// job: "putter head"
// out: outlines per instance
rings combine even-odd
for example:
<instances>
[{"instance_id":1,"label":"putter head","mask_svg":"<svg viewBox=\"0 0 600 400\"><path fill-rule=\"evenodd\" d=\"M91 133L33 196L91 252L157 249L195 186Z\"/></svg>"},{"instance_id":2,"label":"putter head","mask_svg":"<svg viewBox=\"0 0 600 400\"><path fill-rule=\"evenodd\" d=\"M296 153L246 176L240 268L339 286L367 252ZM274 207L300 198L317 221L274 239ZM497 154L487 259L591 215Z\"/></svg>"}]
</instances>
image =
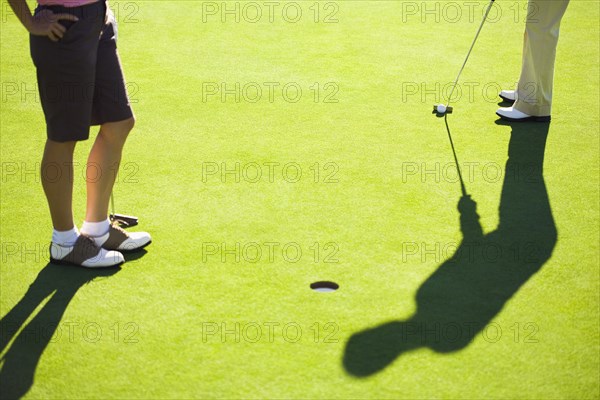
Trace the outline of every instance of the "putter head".
<instances>
[{"instance_id":1,"label":"putter head","mask_svg":"<svg viewBox=\"0 0 600 400\"><path fill-rule=\"evenodd\" d=\"M446 109L445 113L439 113L437 110L437 105L433 105L433 110L432 114L436 114L438 116L442 116L446 114L452 114L453 110L453 107L449 106Z\"/></svg>"},{"instance_id":2,"label":"putter head","mask_svg":"<svg viewBox=\"0 0 600 400\"><path fill-rule=\"evenodd\" d=\"M121 214L110 214L110 218L111 222L115 222L116 221L122 228L126 228L131 227L138 225L138 218L134 216L130 216Z\"/></svg>"}]
</instances>

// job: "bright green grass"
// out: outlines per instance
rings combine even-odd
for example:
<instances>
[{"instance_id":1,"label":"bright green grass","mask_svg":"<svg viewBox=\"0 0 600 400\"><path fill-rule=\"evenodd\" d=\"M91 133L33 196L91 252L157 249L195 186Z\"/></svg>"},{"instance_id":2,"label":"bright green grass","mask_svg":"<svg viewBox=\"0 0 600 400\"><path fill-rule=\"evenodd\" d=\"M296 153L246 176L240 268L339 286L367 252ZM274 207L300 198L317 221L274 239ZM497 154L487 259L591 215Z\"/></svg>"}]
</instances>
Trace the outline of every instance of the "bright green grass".
<instances>
[{"instance_id":1,"label":"bright green grass","mask_svg":"<svg viewBox=\"0 0 600 400\"><path fill-rule=\"evenodd\" d=\"M599 2L573 1L563 22L557 58L553 118L545 150L544 176L558 237L551 259L517 291L492 320L503 332L495 344L478 334L468 347L445 355L424 348L403 355L381 372L362 379L349 375L342 363L346 343L353 334L389 321L407 319L415 310L415 292L449 255L403 258L402 245L411 242L440 246L461 241L457 204L460 194L458 183L441 178L403 175L402 165L446 166L453 161L443 120L430 115L435 94L403 96L403 85L414 83L430 88L453 81L482 15L452 23L412 15L403 23L401 1L338 1L337 23L313 23L312 2L300 2L304 14L297 24L286 23L277 12L274 23L220 22L217 15L202 23L202 2L138 1L115 4L120 18L120 52L128 80L137 91L132 96L138 123L126 147L123 174L115 192L118 211L137 215L155 240L144 256L125 264L114 276L94 280L78 289L60 319L62 335L43 350L28 398L599 398L599 165L598 161L599 99ZM13 254L8 249L37 248L44 257L51 227L41 186L33 174L21 178L21 164L32 170L39 161L45 138L42 112L37 102L7 94L11 83L35 88L35 72L29 57L27 36L3 1L1 32L1 156L3 165L1 227L2 252L0 313L3 317L21 300L47 262L42 256ZM496 103L481 96L484 84L510 87L519 76L524 2L506 2L501 22L486 24L462 78L477 85L473 99L462 97L449 121L460 163L480 163L466 187L477 203L484 232L496 230L502 180L484 179L482 165L504 168L512 129L494 124ZM285 102L277 90L273 104L265 96L257 103L211 100L202 102L202 82L299 84L304 94L298 103ZM202 165L206 163L280 163L274 182L223 182L215 175L202 182ZM265 254L256 264L212 255L202 262L202 243L251 243L280 242L272 263ZM263 328L263 337L256 343L218 335L202 337L207 324ZM310 87L316 82L338 84L337 103L314 103ZM78 270L60 269L48 281L68 287L87 274ZM333 279L342 286L336 294L313 294L307 286L317 279ZM76 182L75 217L83 220L86 187L79 167ZM288 183L281 177L281 165L295 161L304 174L298 183ZM304 252L297 263L284 261L280 246L296 242ZM26 360L41 343L33 337L10 355ZM286 341L281 328L290 323L301 327L302 335L296 344ZM81 327L91 322L103 330L95 343L84 339ZM336 164L338 183L324 183L326 162ZM324 263L328 243L336 243L338 263ZM90 141L78 146L75 159L84 165ZM536 343L526 341L526 323L537 328ZM322 170L317 184L310 168L317 162ZM265 323L278 324L270 343ZM9 167L19 165L18 176L6 176ZM313 244L318 242L321 252L315 263ZM68 325L77 323L71 341L68 336ZM331 11L320 2L321 18ZM126 335L132 333L137 343L125 343ZM513 20L517 5L521 11L519 22ZM125 19L133 9L137 23ZM42 325L53 319L42 314ZM121 335L115 341L115 323Z\"/></svg>"}]
</instances>

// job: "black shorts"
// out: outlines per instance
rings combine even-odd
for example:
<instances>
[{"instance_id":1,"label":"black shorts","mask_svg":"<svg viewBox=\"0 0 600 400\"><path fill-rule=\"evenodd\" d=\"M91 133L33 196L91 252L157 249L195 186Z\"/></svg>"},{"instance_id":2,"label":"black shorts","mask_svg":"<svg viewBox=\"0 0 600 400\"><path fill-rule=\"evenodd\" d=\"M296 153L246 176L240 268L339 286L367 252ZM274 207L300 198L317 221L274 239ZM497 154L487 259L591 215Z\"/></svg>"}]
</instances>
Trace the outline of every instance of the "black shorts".
<instances>
[{"instance_id":1,"label":"black shorts","mask_svg":"<svg viewBox=\"0 0 600 400\"><path fill-rule=\"evenodd\" d=\"M48 139L60 142L88 140L90 126L129 119L133 116L126 90L125 82L116 46L116 23L104 0L78 7L48 6L38 6L35 13L48 9L55 13L68 13L76 16L80 19L76 22L60 21L67 29L63 38L53 43L48 37L30 35L30 44L31 56L37 70L37 76L40 98L46 121Z\"/></svg>"}]
</instances>

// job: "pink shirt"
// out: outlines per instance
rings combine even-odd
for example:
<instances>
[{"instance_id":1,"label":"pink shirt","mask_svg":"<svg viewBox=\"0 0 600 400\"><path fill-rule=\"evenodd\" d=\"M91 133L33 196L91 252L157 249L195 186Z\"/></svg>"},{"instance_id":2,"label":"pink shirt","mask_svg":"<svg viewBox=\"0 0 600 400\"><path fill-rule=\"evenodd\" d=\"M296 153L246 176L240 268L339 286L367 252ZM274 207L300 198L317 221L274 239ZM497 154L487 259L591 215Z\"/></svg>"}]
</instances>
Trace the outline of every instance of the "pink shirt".
<instances>
[{"instance_id":1,"label":"pink shirt","mask_svg":"<svg viewBox=\"0 0 600 400\"><path fill-rule=\"evenodd\" d=\"M38 0L39 5L57 5L67 7L77 7L93 3L98 1L100 0Z\"/></svg>"}]
</instances>

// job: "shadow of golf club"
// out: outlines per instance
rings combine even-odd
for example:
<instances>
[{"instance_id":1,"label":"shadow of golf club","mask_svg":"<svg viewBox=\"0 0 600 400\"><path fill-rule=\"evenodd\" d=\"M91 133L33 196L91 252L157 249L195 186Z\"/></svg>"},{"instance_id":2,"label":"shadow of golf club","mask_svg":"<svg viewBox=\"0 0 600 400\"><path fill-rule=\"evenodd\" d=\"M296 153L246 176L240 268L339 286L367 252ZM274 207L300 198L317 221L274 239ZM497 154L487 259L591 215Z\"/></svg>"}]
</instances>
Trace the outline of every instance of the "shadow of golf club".
<instances>
[{"instance_id":1,"label":"shadow of golf club","mask_svg":"<svg viewBox=\"0 0 600 400\"><path fill-rule=\"evenodd\" d=\"M352 335L346 344L342 362L346 372L357 377L366 377L381 371L404 353L420 348L429 348L438 353L451 353L463 349L492 322L508 301L549 259L557 241L557 233L543 177L543 162L545 145L550 123L519 123L511 125L512 129L499 209L499 224L493 232L484 233L480 224L475 202L464 192L458 203L462 240L453 256L441 264L435 272L425 280L416 293L416 311L409 319L391 321Z\"/></svg>"},{"instance_id":2,"label":"shadow of golf club","mask_svg":"<svg viewBox=\"0 0 600 400\"><path fill-rule=\"evenodd\" d=\"M0 393L2 399L21 398L29 391L33 383L35 372L41 356L53 337L59 340L65 336L59 325L66 309L77 292L81 287L97 278L111 276L120 271L120 267L97 269L88 269L77 267L65 266L49 263L40 272L23 297L0 321L0 354L3 353L0 374ZM26 322L34 312L49 296L49 300L27 325Z\"/></svg>"}]
</instances>

